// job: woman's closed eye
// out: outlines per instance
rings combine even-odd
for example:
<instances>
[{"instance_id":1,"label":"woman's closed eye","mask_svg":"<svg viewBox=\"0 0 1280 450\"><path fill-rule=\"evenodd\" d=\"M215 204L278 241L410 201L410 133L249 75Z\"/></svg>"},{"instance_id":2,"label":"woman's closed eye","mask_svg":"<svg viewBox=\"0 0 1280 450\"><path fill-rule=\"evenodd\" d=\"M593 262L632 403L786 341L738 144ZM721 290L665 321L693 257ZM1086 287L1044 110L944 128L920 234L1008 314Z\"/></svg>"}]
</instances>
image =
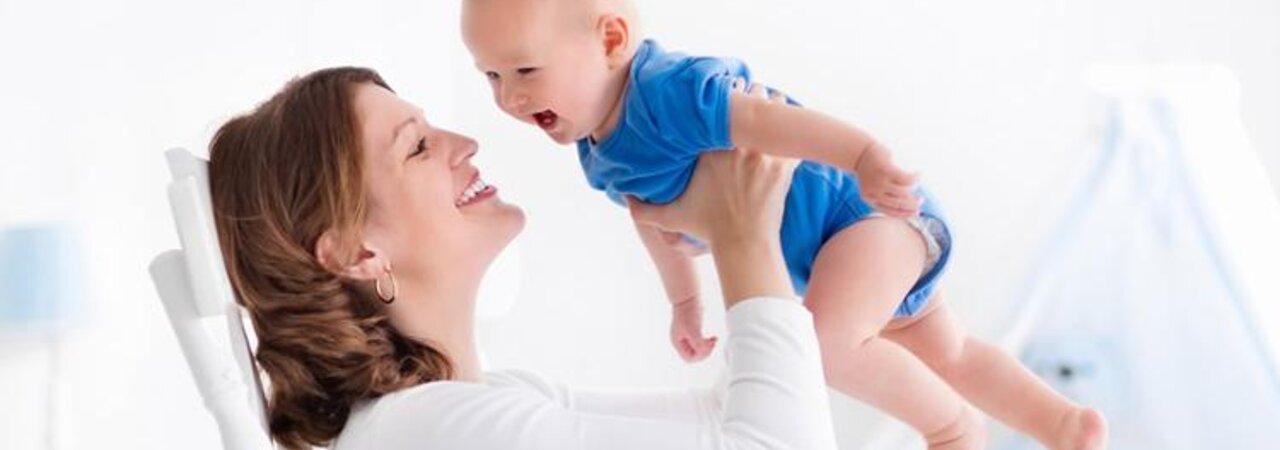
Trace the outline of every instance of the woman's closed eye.
<instances>
[{"instance_id":1,"label":"woman's closed eye","mask_svg":"<svg viewBox=\"0 0 1280 450\"><path fill-rule=\"evenodd\" d=\"M425 155L428 149L428 144L427 139L423 136L418 142L415 149L408 157L411 158L421 155Z\"/></svg>"}]
</instances>

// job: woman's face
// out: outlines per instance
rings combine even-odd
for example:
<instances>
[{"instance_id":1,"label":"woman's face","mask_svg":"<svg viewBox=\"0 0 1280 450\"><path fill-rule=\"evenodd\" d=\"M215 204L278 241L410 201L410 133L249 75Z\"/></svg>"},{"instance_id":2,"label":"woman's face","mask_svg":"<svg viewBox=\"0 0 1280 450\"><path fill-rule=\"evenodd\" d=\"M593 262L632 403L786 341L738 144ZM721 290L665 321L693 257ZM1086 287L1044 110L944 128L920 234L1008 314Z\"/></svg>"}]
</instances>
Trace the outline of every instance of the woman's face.
<instances>
[{"instance_id":1,"label":"woman's face","mask_svg":"<svg viewBox=\"0 0 1280 450\"><path fill-rule=\"evenodd\" d=\"M471 158L479 151L474 139L430 126L420 109L385 89L365 82L355 88L354 102L363 152L364 176L370 198L368 217L364 232L366 244L383 252L397 275L416 274L466 279L473 276L477 285L486 267L523 227L524 215L518 207L503 202L497 195L497 189L483 181Z\"/></svg>"}]
</instances>

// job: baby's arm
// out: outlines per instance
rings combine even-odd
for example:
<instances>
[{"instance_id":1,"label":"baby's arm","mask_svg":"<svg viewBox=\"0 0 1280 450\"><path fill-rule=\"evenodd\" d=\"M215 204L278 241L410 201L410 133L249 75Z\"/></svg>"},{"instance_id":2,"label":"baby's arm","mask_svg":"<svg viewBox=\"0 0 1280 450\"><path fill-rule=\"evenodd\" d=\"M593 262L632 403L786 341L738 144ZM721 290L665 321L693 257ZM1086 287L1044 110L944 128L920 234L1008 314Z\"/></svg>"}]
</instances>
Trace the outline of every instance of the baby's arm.
<instances>
[{"instance_id":1,"label":"baby's arm","mask_svg":"<svg viewBox=\"0 0 1280 450\"><path fill-rule=\"evenodd\" d=\"M690 362L700 361L710 354L716 343L716 337L707 338L702 335L702 307L699 295L699 282L695 268L692 255L677 249L679 234L665 232L650 225L635 223L637 232L659 272L665 291L672 306L672 322L670 332L670 340L683 360Z\"/></svg>"},{"instance_id":2,"label":"baby's arm","mask_svg":"<svg viewBox=\"0 0 1280 450\"><path fill-rule=\"evenodd\" d=\"M858 175L863 197L879 210L897 216L910 216L917 213L921 202L912 192L916 176L894 166L889 151L863 130L817 111L770 100L759 93L760 85L753 85L750 92L744 93L735 88L730 95L730 137L735 147L760 149L765 153L820 162Z\"/></svg>"}]
</instances>

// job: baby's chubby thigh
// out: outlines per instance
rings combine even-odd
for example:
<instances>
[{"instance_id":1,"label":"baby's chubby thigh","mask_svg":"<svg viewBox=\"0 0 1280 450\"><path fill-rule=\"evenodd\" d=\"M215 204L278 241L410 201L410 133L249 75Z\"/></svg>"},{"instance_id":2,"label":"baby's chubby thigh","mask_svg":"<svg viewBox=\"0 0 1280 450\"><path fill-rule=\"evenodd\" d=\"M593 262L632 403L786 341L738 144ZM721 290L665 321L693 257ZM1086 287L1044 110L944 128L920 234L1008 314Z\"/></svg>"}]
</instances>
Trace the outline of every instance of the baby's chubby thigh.
<instances>
[{"instance_id":1,"label":"baby's chubby thigh","mask_svg":"<svg viewBox=\"0 0 1280 450\"><path fill-rule=\"evenodd\" d=\"M796 168L786 200L780 239L786 261L796 293L803 296L807 294L815 260L826 243L844 229L874 213L872 207L861 200L856 180L851 175L826 165L809 161L804 161Z\"/></svg>"},{"instance_id":2,"label":"baby's chubby thigh","mask_svg":"<svg viewBox=\"0 0 1280 450\"><path fill-rule=\"evenodd\" d=\"M842 339L858 342L875 336L896 317L908 294L919 279L926 257L925 246L917 231L900 218L878 217L861 220L839 232L822 246L814 262L805 299L806 304L815 315L815 324L820 328L835 328Z\"/></svg>"}]
</instances>

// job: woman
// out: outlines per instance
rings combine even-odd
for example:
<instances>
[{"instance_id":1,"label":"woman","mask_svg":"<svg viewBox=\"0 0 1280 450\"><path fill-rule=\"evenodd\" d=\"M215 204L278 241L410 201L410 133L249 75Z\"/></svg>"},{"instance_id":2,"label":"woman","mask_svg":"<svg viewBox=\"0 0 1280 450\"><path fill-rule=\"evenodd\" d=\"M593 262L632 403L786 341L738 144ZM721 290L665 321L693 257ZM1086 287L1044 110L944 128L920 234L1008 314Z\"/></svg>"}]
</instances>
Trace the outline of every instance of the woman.
<instances>
[{"instance_id":1,"label":"woman","mask_svg":"<svg viewBox=\"0 0 1280 450\"><path fill-rule=\"evenodd\" d=\"M472 139L430 126L419 109L397 97L375 72L354 67L322 70L292 82L257 109L222 126L211 143L210 172L216 223L229 277L240 302L249 310L259 337L258 360L270 379L269 423L274 440L288 448L333 444L338 449L428 448L453 449L586 449L835 448L811 317L793 297L777 241L785 188L793 166L740 150L704 157L686 195L666 207L634 206L637 220L704 238L709 243L722 280L729 330L730 382L725 392L607 393L572 389L525 372L480 373L472 326L476 293L486 267L523 227L522 210L502 202L470 162L478 148Z\"/></svg>"}]
</instances>

